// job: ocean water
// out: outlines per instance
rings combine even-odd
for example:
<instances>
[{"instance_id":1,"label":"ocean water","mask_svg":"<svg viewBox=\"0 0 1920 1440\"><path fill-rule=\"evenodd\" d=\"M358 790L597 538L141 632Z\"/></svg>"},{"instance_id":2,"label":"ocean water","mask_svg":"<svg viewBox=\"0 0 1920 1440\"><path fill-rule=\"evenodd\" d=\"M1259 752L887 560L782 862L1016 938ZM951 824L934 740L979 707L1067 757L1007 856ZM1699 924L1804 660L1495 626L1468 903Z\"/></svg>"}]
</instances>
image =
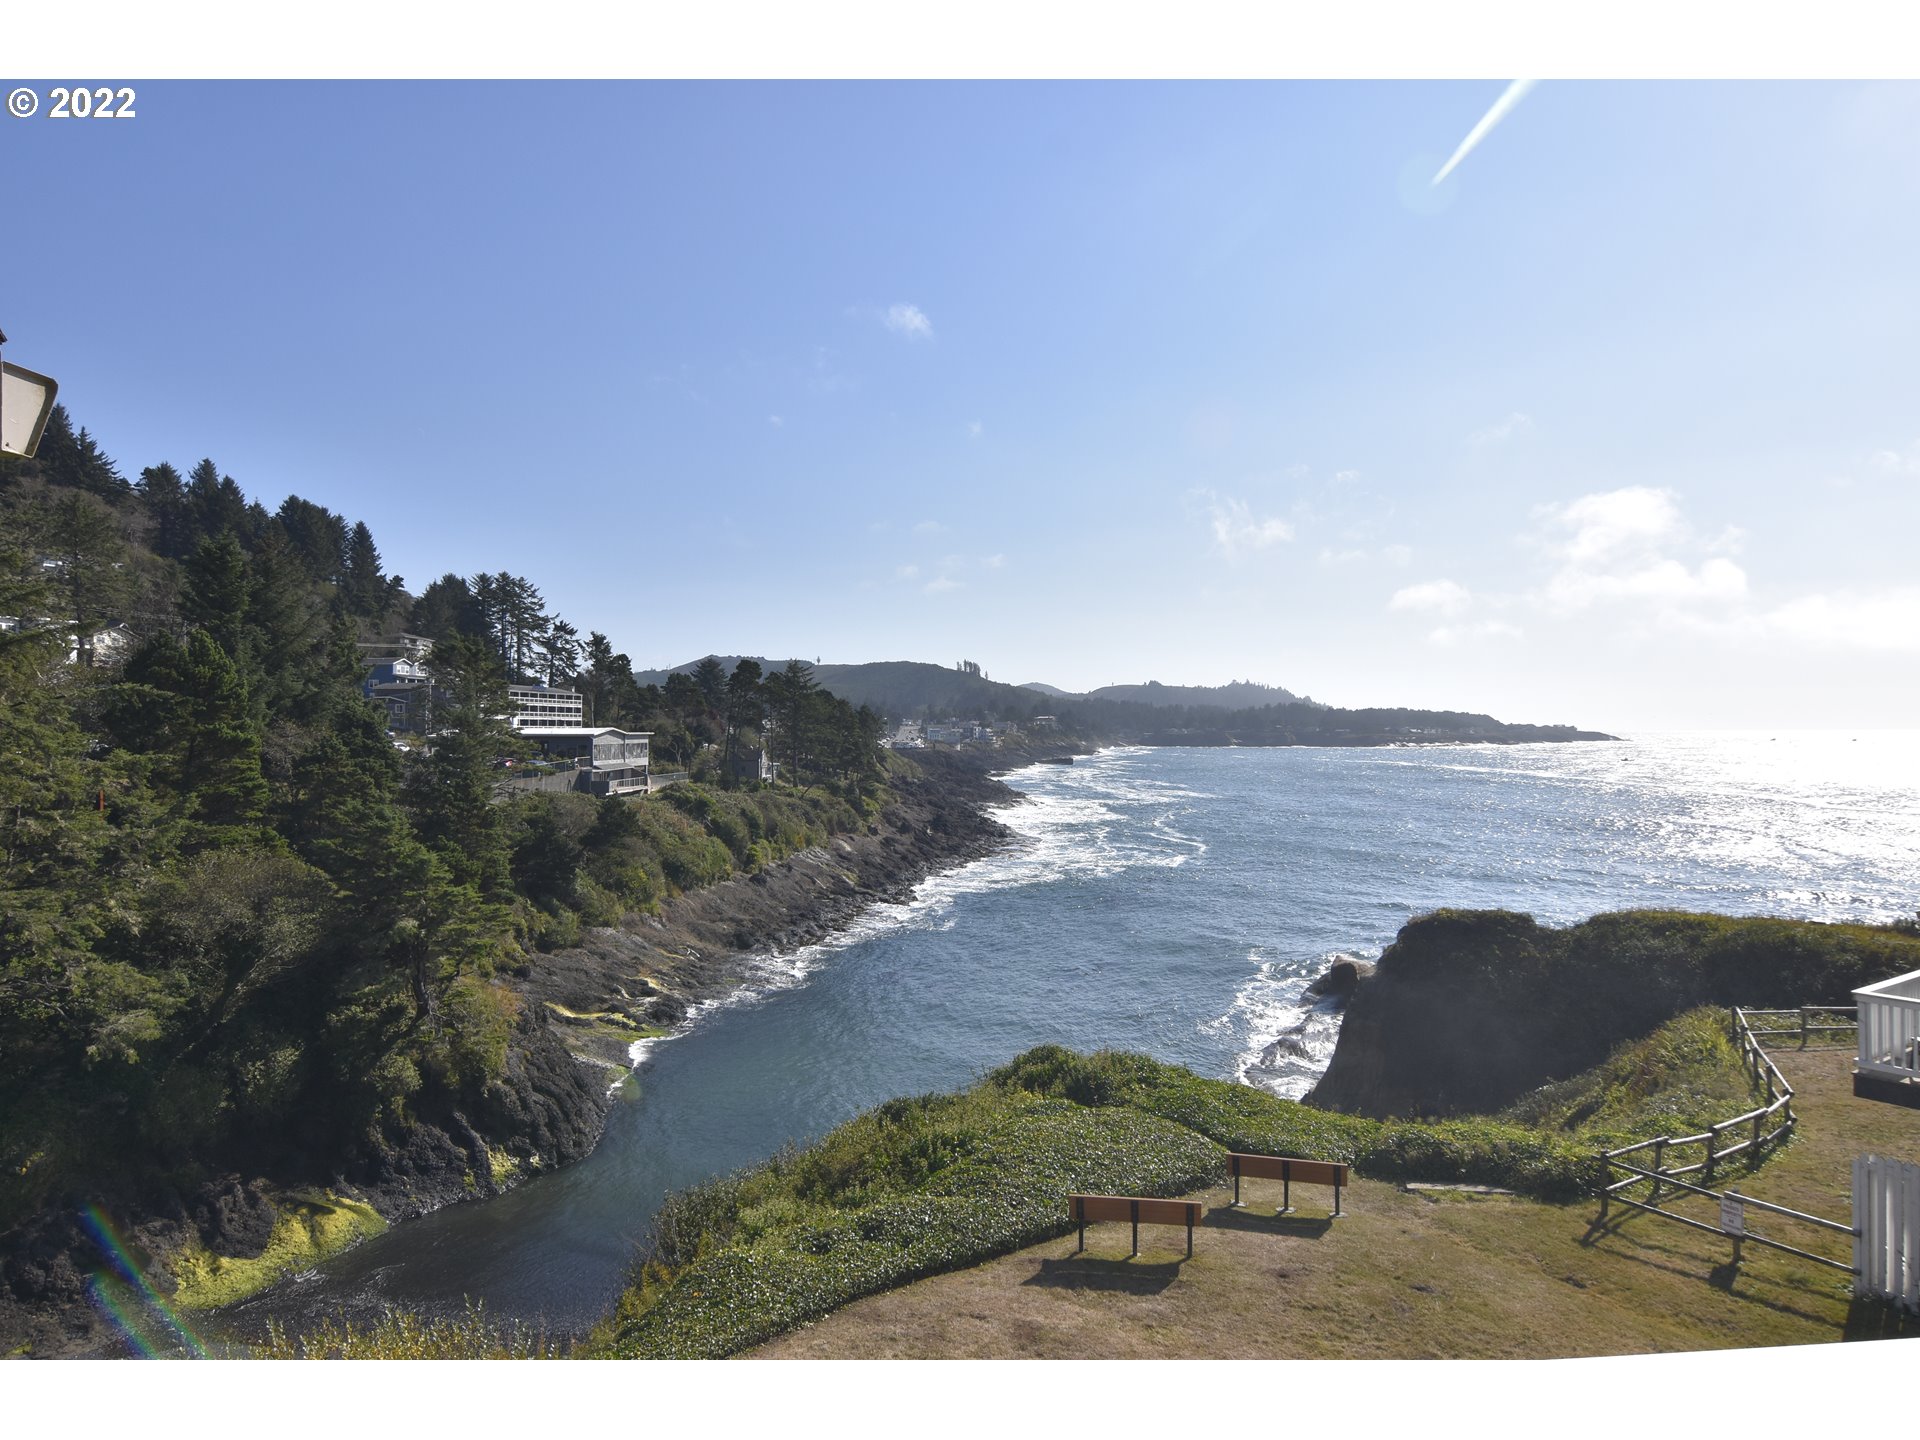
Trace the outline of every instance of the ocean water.
<instances>
[{"instance_id":1,"label":"ocean water","mask_svg":"<svg viewBox=\"0 0 1920 1440\"><path fill-rule=\"evenodd\" d=\"M757 960L749 986L696 1012L675 1036L636 1048L636 1070L593 1157L496 1200L453 1207L394 1230L220 1317L219 1326L244 1335L272 1316L294 1329L323 1317L367 1320L388 1306L450 1314L477 1300L492 1314L570 1334L607 1310L664 1194L805 1142L887 1097L956 1088L1036 1044L1127 1048L1297 1097L1326 1066L1339 1018L1303 999L1307 984L1340 954L1373 959L1410 916L1439 906L1510 907L1559 923L1611 909L1652 906L1828 919L1892 919L1920 908L1920 732L1802 733L1636 735L1624 743L1371 749L1113 749L1072 766L1035 766L1008 778L1026 799L999 812L1016 837L1004 851L924 882L909 903L877 906L831 943Z\"/></svg>"}]
</instances>

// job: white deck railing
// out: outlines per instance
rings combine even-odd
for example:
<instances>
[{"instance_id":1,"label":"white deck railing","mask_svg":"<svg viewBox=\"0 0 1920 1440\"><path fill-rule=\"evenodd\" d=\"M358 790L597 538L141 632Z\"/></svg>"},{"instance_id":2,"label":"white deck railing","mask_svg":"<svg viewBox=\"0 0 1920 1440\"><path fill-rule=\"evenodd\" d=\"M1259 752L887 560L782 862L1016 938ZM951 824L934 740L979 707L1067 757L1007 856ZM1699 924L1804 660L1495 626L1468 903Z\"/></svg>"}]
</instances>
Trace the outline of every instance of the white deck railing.
<instances>
[{"instance_id":1,"label":"white deck railing","mask_svg":"<svg viewBox=\"0 0 1920 1440\"><path fill-rule=\"evenodd\" d=\"M1853 991L1859 1012L1857 1071L1896 1080L1920 1080L1920 970Z\"/></svg>"}]
</instances>

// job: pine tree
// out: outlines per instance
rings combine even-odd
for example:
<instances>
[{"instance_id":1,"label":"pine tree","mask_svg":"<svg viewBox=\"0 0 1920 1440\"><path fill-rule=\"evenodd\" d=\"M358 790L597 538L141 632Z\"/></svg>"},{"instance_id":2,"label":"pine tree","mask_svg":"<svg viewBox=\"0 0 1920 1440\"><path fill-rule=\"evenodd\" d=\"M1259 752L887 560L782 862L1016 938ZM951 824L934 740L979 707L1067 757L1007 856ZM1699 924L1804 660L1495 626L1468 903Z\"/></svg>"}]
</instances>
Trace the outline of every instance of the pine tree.
<instances>
[{"instance_id":1,"label":"pine tree","mask_svg":"<svg viewBox=\"0 0 1920 1440\"><path fill-rule=\"evenodd\" d=\"M55 561L67 614L81 640L104 620L119 619L132 593L131 579L125 568L126 550L120 535L119 519L106 504L88 494L70 490L51 497L29 519L42 552Z\"/></svg>"},{"instance_id":2,"label":"pine tree","mask_svg":"<svg viewBox=\"0 0 1920 1440\"><path fill-rule=\"evenodd\" d=\"M734 777L737 730L744 728L760 728L765 704L762 667L755 660L744 658L738 661L726 685L724 709L727 724L726 737L725 771L730 781Z\"/></svg>"},{"instance_id":3,"label":"pine tree","mask_svg":"<svg viewBox=\"0 0 1920 1440\"><path fill-rule=\"evenodd\" d=\"M803 765L809 754L811 703L819 688L810 665L798 659L792 659L765 682L771 709L778 723L778 732L785 748L790 778L795 785L802 784Z\"/></svg>"},{"instance_id":4,"label":"pine tree","mask_svg":"<svg viewBox=\"0 0 1920 1440\"><path fill-rule=\"evenodd\" d=\"M312 724L319 712L318 693L327 683L358 683L358 664L349 676L332 675L323 663L328 634L324 612L297 553L280 534L270 534L246 566L245 616L251 665L249 685L268 721L290 719Z\"/></svg>"},{"instance_id":5,"label":"pine tree","mask_svg":"<svg viewBox=\"0 0 1920 1440\"><path fill-rule=\"evenodd\" d=\"M549 624L539 643L539 656L546 684L552 687L561 687L573 677L580 663L581 650L577 629L566 621L555 618Z\"/></svg>"},{"instance_id":6,"label":"pine tree","mask_svg":"<svg viewBox=\"0 0 1920 1440\"><path fill-rule=\"evenodd\" d=\"M288 496L275 514L292 551L298 559L305 574L316 583L330 585L339 581L344 566L349 532L344 519L324 507L295 496Z\"/></svg>"},{"instance_id":7,"label":"pine tree","mask_svg":"<svg viewBox=\"0 0 1920 1440\"><path fill-rule=\"evenodd\" d=\"M246 556L230 531L201 541L184 566L183 585L179 600L180 615L187 625L203 629L243 671L251 667L246 622L249 594Z\"/></svg>"},{"instance_id":8,"label":"pine tree","mask_svg":"<svg viewBox=\"0 0 1920 1440\"><path fill-rule=\"evenodd\" d=\"M260 837L268 796L246 688L233 661L205 630L194 628L183 646L164 634L152 638L127 662L108 720L123 748L156 756L154 779L172 801L172 812L190 826L183 842L188 849Z\"/></svg>"},{"instance_id":9,"label":"pine tree","mask_svg":"<svg viewBox=\"0 0 1920 1440\"><path fill-rule=\"evenodd\" d=\"M384 617L389 596L380 556L370 531L364 522L357 522L349 534L344 562L341 594L348 613L364 619L378 621Z\"/></svg>"},{"instance_id":10,"label":"pine tree","mask_svg":"<svg viewBox=\"0 0 1920 1440\"><path fill-rule=\"evenodd\" d=\"M521 748L500 716L506 709L505 684L497 666L482 644L458 635L436 643L428 664L436 688L445 698L437 703L430 751L407 778L406 797L420 835L445 866L456 883L470 885L482 896L505 895L510 889L507 843L498 808L493 804L499 759Z\"/></svg>"},{"instance_id":11,"label":"pine tree","mask_svg":"<svg viewBox=\"0 0 1920 1440\"><path fill-rule=\"evenodd\" d=\"M151 548L163 558L182 559L189 551L186 541L188 525L186 489L181 477L173 466L163 463L142 471L137 488L152 525Z\"/></svg>"},{"instance_id":12,"label":"pine tree","mask_svg":"<svg viewBox=\"0 0 1920 1440\"><path fill-rule=\"evenodd\" d=\"M472 589L464 577L449 573L430 583L414 603L408 621L408 629L437 641L457 633L472 637L486 635L486 622Z\"/></svg>"},{"instance_id":13,"label":"pine tree","mask_svg":"<svg viewBox=\"0 0 1920 1440\"><path fill-rule=\"evenodd\" d=\"M247 509L244 496L231 477L222 476L210 458L205 458L193 467L189 475L186 497L187 530L182 539L188 553L203 539L231 532L238 538L247 530Z\"/></svg>"}]
</instances>

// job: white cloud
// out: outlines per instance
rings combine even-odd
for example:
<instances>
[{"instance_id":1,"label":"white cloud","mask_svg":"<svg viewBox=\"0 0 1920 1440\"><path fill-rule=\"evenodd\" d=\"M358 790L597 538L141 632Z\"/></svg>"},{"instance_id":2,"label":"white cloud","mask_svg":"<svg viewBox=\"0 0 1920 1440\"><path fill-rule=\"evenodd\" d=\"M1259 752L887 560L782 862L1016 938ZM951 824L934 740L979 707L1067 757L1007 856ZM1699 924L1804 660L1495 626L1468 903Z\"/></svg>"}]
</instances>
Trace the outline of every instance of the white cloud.
<instances>
[{"instance_id":1,"label":"white cloud","mask_svg":"<svg viewBox=\"0 0 1920 1440\"><path fill-rule=\"evenodd\" d=\"M1562 505L1544 507L1535 513L1547 523L1543 547L1560 563L1545 585L1543 599L1561 612L1579 611L1607 603L1639 603L1653 606L1667 620L1676 620L1679 609L1703 604L1725 606L1745 600L1748 590L1747 573L1723 553L1738 550L1745 533L1731 525L1706 544L1696 544L1673 491L1637 486L1585 496ZM1671 552L1690 550L1711 556L1694 567Z\"/></svg>"},{"instance_id":2,"label":"white cloud","mask_svg":"<svg viewBox=\"0 0 1920 1440\"><path fill-rule=\"evenodd\" d=\"M931 339L933 335L930 319L916 305L902 302L893 304L883 313L882 322L888 330L912 339Z\"/></svg>"},{"instance_id":3,"label":"white cloud","mask_svg":"<svg viewBox=\"0 0 1920 1440\"><path fill-rule=\"evenodd\" d=\"M1692 571L1677 559L1660 559L1638 567L1609 572L1567 567L1553 576L1547 587L1548 600L1562 609L1582 609L1610 600L1642 600L1674 603L1735 601L1747 596L1747 576L1740 566L1723 557L1714 557Z\"/></svg>"},{"instance_id":4,"label":"white cloud","mask_svg":"<svg viewBox=\"0 0 1920 1440\"><path fill-rule=\"evenodd\" d=\"M768 416L768 423L775 428L779 428L783 427L784 423L783 417L777 414L772 414Z\"/></svg>"},{"instance_id":5,"label":"white cloud","mask_svg":"<svg viewBox=\"0 0 1920 1440\"><path fill-rule=\"evenodd\" d=\"M1370 559L1368 550L1355 548L1337 551L1324 546L1319 553L1319 560L1322 565L1335 566L1363 563Z\"/></svg>"},{"instance_id":6,"label":"white cloud","mask_svg":"<svg viewBox=\"0 0 1920 1440\"><path fill-rule=\"evenodd\" d=\"M1877 451L1870 457L1869 466L1880 473L1892 476L1920 476L1920 440L1916 440L1904 453L1889 449Z\"/></svg>"},{"instance_id":7,"label":"white cloud","mask_svg":"<svg viewBox=\"0 0 1920 1440\"><path fill-rule=\"evenodd\" d=\"M1388 608L1395 611L1434 612L1450 617L1464 612L1472 604L1472 596L1467 588L1451 580L1443 579L1405 587L1395 592L1388 603Z\"/></svg>"},{"instance_id":8,"label":"white cloud","mask_svg":"<svg viewBox=\"0 0 1920 1440\"><path fill-rule=\"evenodd\" d=\"M906 564L897 568L895 572L895 578L902 581L908 581L918 578L920 570L916 564Z\"/></svg>"},{"instance_id":9,"label":"white cloud","mask_svg":"<svg viewBox=\"0 0 1920 1440\"><path fill-rule=\"evenodd\" d=\"M1292 540L1294 533L1292 525L1277 516L1256 517L1245 501L1217 496L1210 492L1202 492L1208 496L1210 524L1216 545L1230 559L1247 550L1262 550L1274 544Z\"/></svg>"},{"instance_id":10,"label":"white cloud","mask_svg":"<svg viewBox=\"0 0 1920 1440\"><path fill-rule=\"evenodd\" d=\"M964 583L949 576L941 575L928 582L923 588L924 593L931 594L942 593L962 588Z\"/></svg>"},{"instance_id":11,"label":"white cloud","mask_svg":"<svg viewBox=\"0 0 1920 1440\"><path fill-rule=\"evenodd\" d=\"M1501 421L1473 432L1469 437L1469 444L1476 448L1485 448L1503 444L1532 430L1534 424L1528 415L1515 411Z\"/></svg>"},{"instance_id":12,"label":"white cloud","mask_svg":"<svg viewBox=\"0 0 1920 1440\"><path fill-rule=\"evenodd\" d=\"M1342 486L1354 484L1362 478L1360 471L1353 469L1337 471L1333 477L1333 483Z\"/></svg>"},{"instance_id":13,"label":"white cloud","mask_svg":"<svg viewBox=\"0 0 1920 1440\"><path fill-rule=\"evenodd\" d=\"M1566 559L1580 565L1607 559L1632 551L1641 551L1682 537L1685 527L1673 491L1637 486L1585 496L1561 506L1547 506L1538 512L1554 526L1570 533L1563 543Z\"/></svg>"},{"instance_id":14,"label":"white cloud","mask_svg":"<svg viewBox=\"0 0 1920 1440\"><path fill-rule=\"evenodd\" d=\"M1523 632L1517 627L1507 622L1496 620L1488 620L1457 626L1442 626L1430 632L1428 639L1430 643L1442 648L1452 648L1478 640L1517 640L1523 638Z\"/></svg>"},{"instance_id":15,"label":"white cloud","mask_svg":"<svg viewBox=\"0 0 1920 1440\"><path fill-rule=\"evenodd\" d=\"M983 435L983 425L981 421L975 420L969 423L967 432L969 439L977 440Z\"/></svg>"},{"instance_id":16,"label":"white cloud","mask_svg":"<svg viewBox=\"0 0 1920 1440\"><path fill-rule=\"evenodd\" d=\"M1405 544L1396 543L1384 547L1381 552L1381 558L1389 565L1401 569L1411 562L1412 548Z\"/></svg>"},{"instance_id":17,"label":"white cloud","mask_svg":"<svg viewBox=\"0 0 1920 1440\"><path fill-rule=\"evenodd\" d=\"M996 570L1005 568L1008 562L1005 553L997 553L984 559L983 564L987 569Z\"/></svg>"},{"instance_id":18,"label":"white cloud","mask_svg":"<svg viewBox=\"0 0 1920 1440\"><path fill-rule=\"evenodd\" d=\"M1811 594L1775 608L1764 617L1768 629L1776 634L1828 647L1890 652L1920 652L1920 587L1904 586L1868 593Z\"/></svg>"},{"instance_id":19,"label":"white cloud","mask_svg":"<svg viewBox=\"0 0 1920 1440\"><path fill-rule=\"evenodd\" d=\"M916 523L913 527L913 533L920 535L931 535L945 532L948 527L943 523L929 519Z\"/></svg>"}]
</instances>

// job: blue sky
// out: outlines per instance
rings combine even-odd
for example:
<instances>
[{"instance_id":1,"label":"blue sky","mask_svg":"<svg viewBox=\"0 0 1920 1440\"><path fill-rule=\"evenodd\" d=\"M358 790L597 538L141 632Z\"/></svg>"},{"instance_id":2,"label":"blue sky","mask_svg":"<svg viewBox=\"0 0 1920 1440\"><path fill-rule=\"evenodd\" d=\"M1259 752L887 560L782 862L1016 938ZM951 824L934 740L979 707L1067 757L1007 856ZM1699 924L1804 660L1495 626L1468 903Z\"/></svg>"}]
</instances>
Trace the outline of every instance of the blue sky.
<instances>
[{"instance_id":1,"label":"blue sky","mask_svg":"<svg viewBox=\"0 0 1920 1440\"><path fill-rule=\"evenodd\" d=\"M371 524L389 565L416 589L444 571L510 570L532 577L558 611L649 667L715 652L982 663L996 679L1064 685L1264 679L1337 703L1448 706L1603 727L1911 725L1920 695L1920 343L1920 85L1542 83L1437 191L1426 182L1503 89L1482 82L1023 84L146 83L132 121L0 120L0 167L13 197L4 310L8 359L46 372L125 472L209 456L270 508L293 492Z\"/></svg>"}]
</instances>

